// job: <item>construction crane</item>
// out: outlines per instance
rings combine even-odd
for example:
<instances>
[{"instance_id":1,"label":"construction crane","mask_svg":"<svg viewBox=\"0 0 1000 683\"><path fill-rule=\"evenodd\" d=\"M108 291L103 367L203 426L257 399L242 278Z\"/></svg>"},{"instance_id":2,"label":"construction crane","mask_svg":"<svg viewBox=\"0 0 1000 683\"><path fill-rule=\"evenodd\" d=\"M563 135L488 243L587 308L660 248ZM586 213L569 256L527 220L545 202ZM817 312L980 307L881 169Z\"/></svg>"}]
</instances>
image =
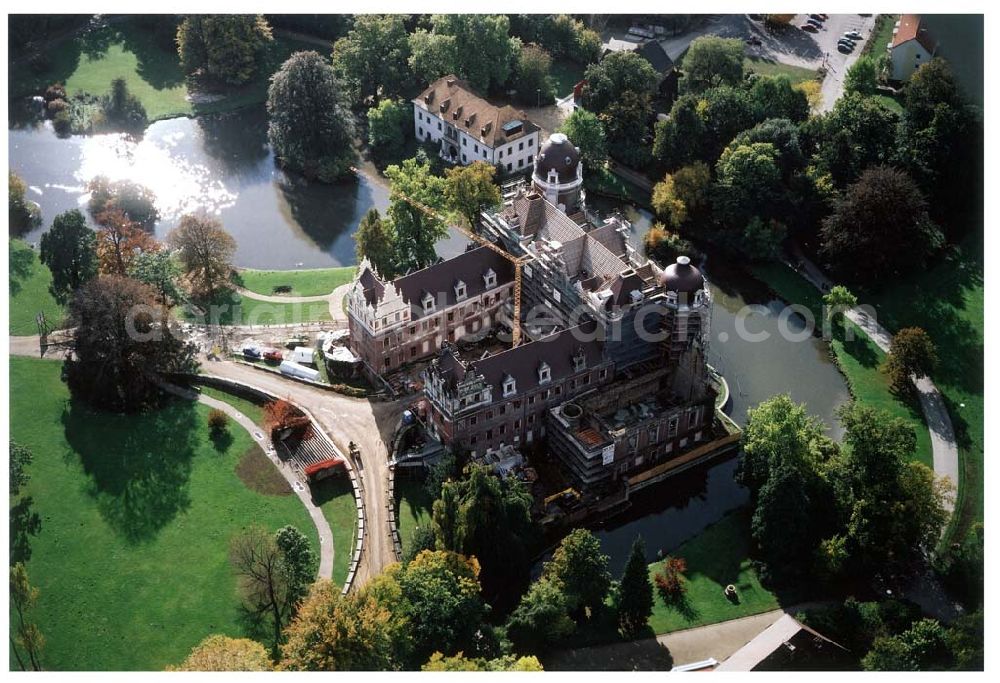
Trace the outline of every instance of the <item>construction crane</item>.
<instances>
[{"instance_id":1,"label":"construction crane","mask_svg":"<svg viewBox=\"0 0 1000 683\"><path fill-rule=\"evenodd\" d=\"M530 255L515 256L486 238L470 229L454 223L449 225L466 237L480 245L490 249L512 263L514 268L514 307L512 325L512 346L516 347L521 343L522 333L521 325L522 265L531 259ZM437 211L417 200L409 196L397 191L397 195L409 204L432 218L447 224L447 219ZM356 175L363 175L363 171L353 167L351 169Z\"/></svg>"}]
</instances>

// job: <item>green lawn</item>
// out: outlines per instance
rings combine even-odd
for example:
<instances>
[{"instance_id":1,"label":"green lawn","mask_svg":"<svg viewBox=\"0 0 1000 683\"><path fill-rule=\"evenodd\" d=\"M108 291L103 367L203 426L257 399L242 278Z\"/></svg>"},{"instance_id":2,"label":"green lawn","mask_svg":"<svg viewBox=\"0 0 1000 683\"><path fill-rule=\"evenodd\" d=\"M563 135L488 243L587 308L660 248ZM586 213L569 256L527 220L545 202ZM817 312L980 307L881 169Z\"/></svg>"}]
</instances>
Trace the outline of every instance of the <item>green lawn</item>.
<instances>
[{"instance_id":1,"label":"green lawn","mask_svg":"<svg viewBox=\"0 0 1000 683\"><path fill-rule=\"evenodd\" d=\"M739 618L779 608L778 597L761 586L749 560L749 513L745 508L731 513L673 551L670 555L683 558L687 562L686 581L686 592L680 604L667 606L657 591L652 617L649 621L650 628L658 634ZM725 597L724 590L729 583L737 588L738 600L734 602ZM649 566L651 581L662 563L658 562Z\"/></svg>"},{"instance_id":2,"label":"green lawn","mask_svg":"<svg viewBox=\"0 0 1000 683\"><path fill-rule=\"evenodd\" d=\"M200 390L203 395L225 402L232 406L252 420L257 425L264 425L264 413L263 406L247 399L214 387L201 385Z\"/></svg>"},{"instance_id":3,"label":"green lawn","mask_svg":"<svg viewBox=\"0 0 1000 683\"><path fill-rule=\"evenodd\" d=\"M213 443L206 426L207 407L180 400L145 415L122 416L96 412L71 400L60 378L60 362L11 358L11 436L34 451L25 492L41 519L41 533L31 538L31 556L26 568L41 594L34 615L46 641L41 661L48 670L157 670L182 660L193 646L210 633L243 636L235 579L227 559L229 539L252 524L273 530L292 523L318 544L314 525L294 495L263 495L250 491L233 472L243 455L256 447L248 433L232 428L229 438Z\"/></svg>"},{"instance_id":4,"label":"green lawn","mask_svg":"<svg viewBox=\"0 0 1000 683\"><path fill-rule=\"evenodd\" d=\"M903 106L897 98L882 94L878 94L873 97L882 104L887 109L901 115L904 111Z\"/></svg>"},{"instance_id":5,"label":"green lawn","mask_svg":"<svg viewBox=\"0 0 1000 683\"><path fill-rule=\"evenodd\" d=\"M961 488L958 504L957 529L963 532L974 522L983 520L984 473L984 330L983 235L981 227L965 238L952 253L932 266L890 283L878 293L863 295L864 300L876 307L880 323L892 331L909 326L920 326L928 332L936 344L940 362L938 370L933 376L934 382L946 399L959 443Z\"/></svg>"},{"instance_id":6,"label":"green lawn","mask_svg":"<svg viewBox=\"0 0 1000 683\"><path fill-rule=\"evenodd\" d=\"M886 375L879 369L886 355L856 326L848 321L848 326L854 333L854 341L845 341L843 333L838 329L830 343L839 366L855 399L863 403L886 411L909 422L916 433L916 448L915 459L927 465L932 466L932 457L929 433L918 405L905 402L892 393ZM753 267L754 275L771 287L779 296L791 303L803 304L812 310L818 325L822 325L822 296L812 285L784 264L766 264ZM868 303L865 298L861 296L861 303Z\"/></svg>"},{"instance_id":7,"label":"green lawn","mask_svg":"<svg viewBox=\"0 0 1000 683\"><path fill-rule=\"evenodd\" d=\"M572 93L574 85L584 78L585 67L581 66L575 62L562 58L555 58L552 62L550 72L550 76L553 82L556 98L564 97Z\"/></svg>"},{"instance_id":8,"label":"green lawn","mask_svg":"<svg viewBox=\"0 0 1000 683\"><path fill-rule=\"evenodd\" d=\"M347 577L353 553L357 526L357 511L353 488L349 479L344 476L325 479L312 486L313 500L321 509L331 528L334 544L333 582L343 587Z\"/></svg>"},{"instance_id":9,"label":"green lawn","mask_svg":"<svg viewBox=\"0 0 1000 683\"><path fill-rule=\"evenodd\" d=\"M818 76L817 70L785 64L775 61L749 57L744 60L744 67L745 71L752 71L764 76L776 76L783 75L788 77L793 84L811 80L816 80Z\"/></svg>"},{"instance_id":10,"label":"green lawn","mask_svg":"<svg viewBox=\"0 0 1000 683\"><path fill-rule=\"evenodd\" d=\"M54 300L48 289L52 281L51 273L47 267L39 261L37 254L28 244L21 240L11 239L9 243L9 335L37 335L36 315L43 311L50 326L59 327L64 315L64 308Z\"/></svg>"},{"instance_id":11,"label":"green lawn","mask_svg":"<svg viewBox=\"0 0 1000 683\"><path fill-rule=\"evenodd\" d=\"M396 477L395 486L395 491L397 507L397 524L403 549L407 548L417 527L431 525L431 510L433 501L427 492L421 479L405 478Z\"/></svg>"},{"instance_id":12,"label":"green lawn","mask_svg":"<svg viewBox=\"0 0 1000 683\"><path fill-rule=\"evenodd\" d=\"M101 96L109 91L112 80L119 77L125 78L131 91L140 99L151 121L174 117L229 110L264 101L269 77L293 51L316 48L312 45L283 37L276 37L262 61L260 75L247 85L229 91L221 98L209 98L197 105L188 100L188 84L180 67L176 51L163 47L146 31L131 21L125 20L60 41L46 49L51 64L43 73L36 73L24 63L15 65L11 69L9 91L11 98L36 94L55 81L65 83L68 94L83 92Z\"/></svg>"},{"instance_id":13,"label":"green lawn","mask_svg":"<svg viewBox=\"0 0 1000 683\"><path fill-rule=\"evenodd\" d=\"M356 271L356 266L300 270L262 270L244 269L239 272L243 288L253 292L266 295L273 295L275 287L290 286L292 291L283 293L289 296L309 296L328 295L337 287L352 281Z\"/></svg>"},{"instance_id":14,"label":"green lawn","mask_svg":"<svg viewBox=\"0 0 1000 683\"><path fill-rule=\"evenodd\" d=\"M297 303L273 303L242 296L235 292L225 295L221 295L214 312L207 310L203 320L187 309L176 309L183 320L210 323L214 321L224 325L268 325L331 321L328 301Z\"/></svg>"},{"instance_id":15,"label":"green lawn","mask_svg":"<svg viewBox=\"0 0 1000 683\"><path fill-rule=\"evenodd\" d=\"M899 18L899 14L881 14L876 18L876 22L871 35L868 41L863 48L863 54L872 53L879 56L885 52L887 44L892 41L894 24Z\"/></svg>"}]
</instances>

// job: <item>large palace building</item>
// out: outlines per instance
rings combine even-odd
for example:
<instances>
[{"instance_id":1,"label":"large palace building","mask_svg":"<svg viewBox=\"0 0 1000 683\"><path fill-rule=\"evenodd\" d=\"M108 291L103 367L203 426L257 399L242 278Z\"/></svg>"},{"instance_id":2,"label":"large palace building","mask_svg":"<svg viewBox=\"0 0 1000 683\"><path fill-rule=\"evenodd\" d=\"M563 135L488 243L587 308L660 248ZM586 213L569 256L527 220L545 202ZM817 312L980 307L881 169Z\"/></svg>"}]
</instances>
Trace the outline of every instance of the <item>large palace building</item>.
<instances>
[{"instance_id":1,"label":"large palace building","mask_svg":"<svg viewBox=\"0 0 1000 683\"><path fill-rule=\"evenodd\" d=\"M551 136L534 159L531 183L511 192L500 209L482 213L480 233L521 261L521 343L509 344L515 285L514 263L487 247L472 248L459 256L385 283L365 261L347 299L352 347L371 375L382 376L412 362L422 361L427 431L447 446L466 450L473 459L487 459L503 450L544 440L578 484L596 488L666 461L715 438L715 390L705 362L713 301L702 273L685 256L664 268L641 255L630 242L630 224L619 216L593 222L586 217L579 152L562 134Z\"/></svg>"}]
</instances>

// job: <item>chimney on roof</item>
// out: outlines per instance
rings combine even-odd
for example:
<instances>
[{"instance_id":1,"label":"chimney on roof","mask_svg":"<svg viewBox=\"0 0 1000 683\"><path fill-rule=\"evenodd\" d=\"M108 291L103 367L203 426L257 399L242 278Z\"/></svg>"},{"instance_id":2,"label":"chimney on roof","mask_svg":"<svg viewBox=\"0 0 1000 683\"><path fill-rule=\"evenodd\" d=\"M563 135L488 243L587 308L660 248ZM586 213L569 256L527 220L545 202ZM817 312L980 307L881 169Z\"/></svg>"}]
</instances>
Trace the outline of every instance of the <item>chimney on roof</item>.
<instances>
[{"instance_id":1,"label":"chimney on roof","mask_svg":"<svg viewBox=\"0 0 1000 683\"><path fill-rule=\"evenodd\" d=\"M456 84L456 79L454 78L448 78L446 82L446 83L448 87L452 87Z\"/></svg>"},{"instance_id":2,"label":"chimney on roof","mask_svg":"<svg viewBox=\"0 0 1000 683\"><path fill-rule=\"evenodd\" d=\"M481 129L481 135L484 137L488 135L492 129L492 121L488 121Z\"/></svg>"},{"instance_id":3,"label":"chimney on roof","mask_svg":"<svg viewBox=\"0 0 1000 683\"><path fill-rule=\"evenodd\" d=\"M524 223L524 228L525 234L530 233L535 233L541 225L544 214L544 201L539 193L532 191L525 195L526 203L526 213Z\"/></svg>"}]
</instances>

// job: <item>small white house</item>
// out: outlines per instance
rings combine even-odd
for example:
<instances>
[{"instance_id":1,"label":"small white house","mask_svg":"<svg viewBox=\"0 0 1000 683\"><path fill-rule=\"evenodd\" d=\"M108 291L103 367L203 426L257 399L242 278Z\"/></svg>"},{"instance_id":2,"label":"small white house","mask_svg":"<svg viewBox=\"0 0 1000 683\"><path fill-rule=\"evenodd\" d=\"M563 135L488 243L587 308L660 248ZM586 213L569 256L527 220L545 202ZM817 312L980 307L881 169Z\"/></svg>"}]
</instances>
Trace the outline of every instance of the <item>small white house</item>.
<instances>
[{"instance_id":1,"label":"small white house","mask_svg":"<svg viewBox=\"0 0 1000 683\"><path fill-rule=\"evenodd\" d=\"M910 14L903 14L896 23L893 33L893 39L887 46L890 56L892 65L891 74L893 80L900 81L908 80L919 66L929 61L937 51L938 44L922 24L920 15Z\"/></svg>"}]
</instances>

